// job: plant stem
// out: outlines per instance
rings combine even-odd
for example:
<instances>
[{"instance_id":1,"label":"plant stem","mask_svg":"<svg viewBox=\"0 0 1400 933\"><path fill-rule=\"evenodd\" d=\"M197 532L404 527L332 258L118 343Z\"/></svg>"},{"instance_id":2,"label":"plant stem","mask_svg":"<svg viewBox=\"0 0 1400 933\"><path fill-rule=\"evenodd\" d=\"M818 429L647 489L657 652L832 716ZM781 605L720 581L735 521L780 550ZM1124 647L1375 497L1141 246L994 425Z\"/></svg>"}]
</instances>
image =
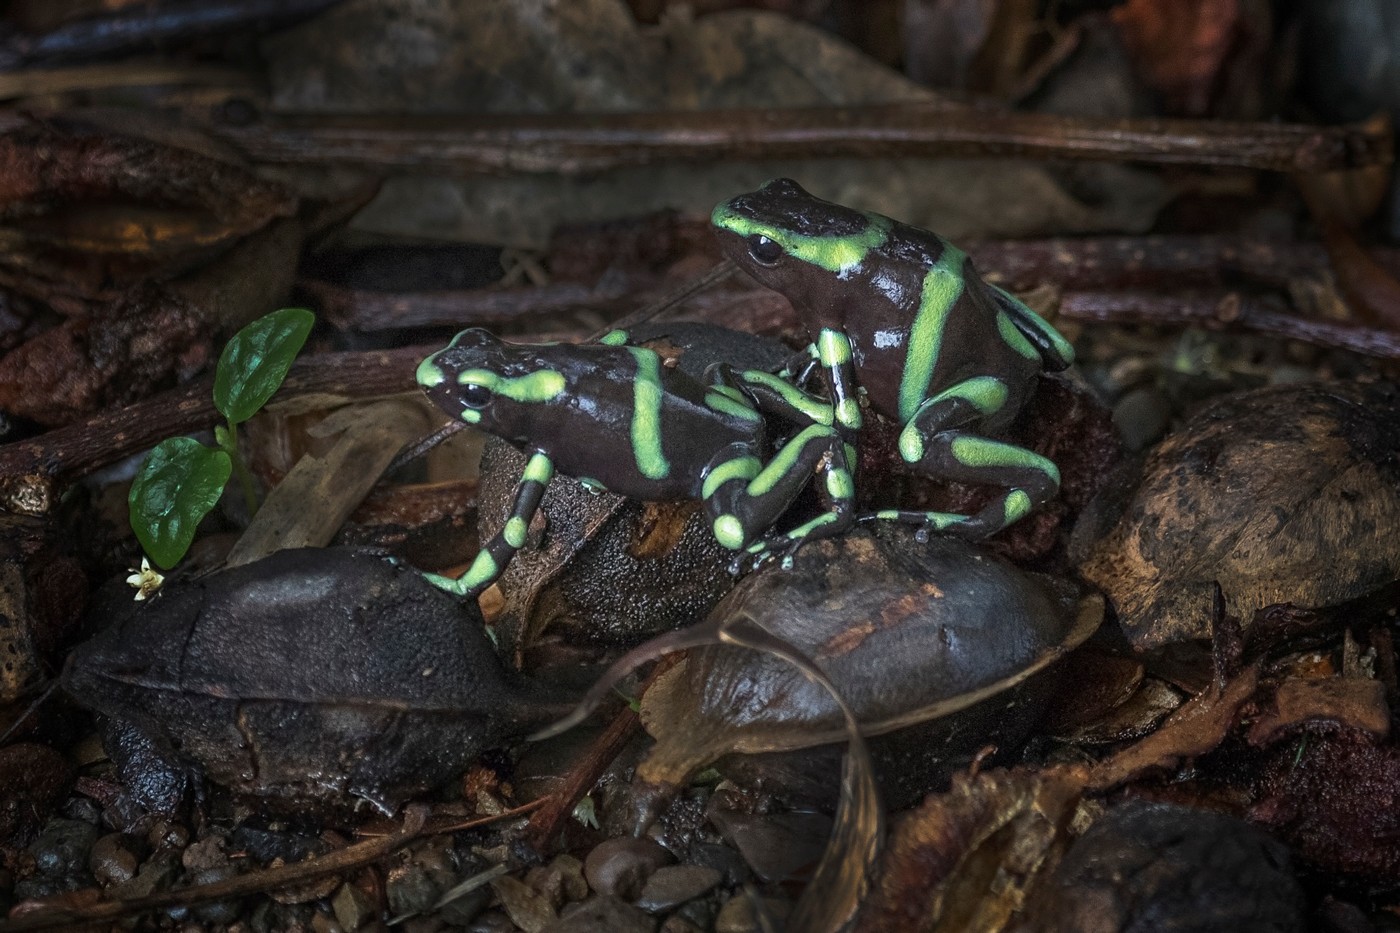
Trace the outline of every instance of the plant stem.
<instances>
[{"instance_id":1,"label":"plant stem","mask_svg":"<svg viewBox=\"0 0 1400 933\"><path fill-rule=\"evenodd\" d=\"M231 458L234 471L238 479L248 512L250 517L256 514L259 505L251 475L240 453L237 437L237 427L233 422L227 421L227 429L225 450Z\"/></svg>"}]
</instances>

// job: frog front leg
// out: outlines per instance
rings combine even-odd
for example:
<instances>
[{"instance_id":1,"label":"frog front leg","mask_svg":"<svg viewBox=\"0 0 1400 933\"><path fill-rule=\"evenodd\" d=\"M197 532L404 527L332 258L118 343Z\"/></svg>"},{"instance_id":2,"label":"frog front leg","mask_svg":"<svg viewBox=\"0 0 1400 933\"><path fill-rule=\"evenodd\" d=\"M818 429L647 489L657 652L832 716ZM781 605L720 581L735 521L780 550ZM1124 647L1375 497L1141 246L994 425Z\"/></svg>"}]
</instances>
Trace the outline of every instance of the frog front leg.
<instances>
[{"instance_id":1,"label":"frog front leg","mask_svg":"<svg viewBox=\"0 0 1400 933\"><path fill-rule=\"evenodd\" d=\"M1004 382L992 376L971 378L948 388L922 404L901 432L898 445L901 458L925 474L942 479L1005 487L1007 491L974 515L906 510L884 510L863 517L917 523L972 539L994 535L1044 504L1059 491L1060 473L1052 461L1026 448L978 435L972 428L1001 411L1010 395Z\"/></svg>"},{"instance_id":2,"label":"frog front leg","mask_svg":"<svg viewBox=\"0 0 1400 933\"><path fill-rule=\"evenodd\" d=\"M758 557L777 547L789 554L807 540L840 532L854 521L854 490L844 442L832 426L816 424L807 426L785 444L765 464L750 445L734 442L714 457L706 470L701 497L711 518L714 536L722 545L734 550L746 549ZM828 507L822 514L790 532L757 541L789 507L814 475L821 475L823 482L818 491Z\"/></svg>"},{"instance_id":3,"label":"frog front leg","mask_svg":"<svg viewBox=\"0 0 1400 933\"><path fill-rule=\"evenodd\" d=\"M460 577L454 578L436 574L423 574L430 583L450 593L465 597L478 595L498 578L515 553L523 546L530 525L554 472L553 462L546 454L535 452L528 460L516 489L513 505L510 514L501 530L482 546L472 564Z\"/></svg>"}]
</instances>

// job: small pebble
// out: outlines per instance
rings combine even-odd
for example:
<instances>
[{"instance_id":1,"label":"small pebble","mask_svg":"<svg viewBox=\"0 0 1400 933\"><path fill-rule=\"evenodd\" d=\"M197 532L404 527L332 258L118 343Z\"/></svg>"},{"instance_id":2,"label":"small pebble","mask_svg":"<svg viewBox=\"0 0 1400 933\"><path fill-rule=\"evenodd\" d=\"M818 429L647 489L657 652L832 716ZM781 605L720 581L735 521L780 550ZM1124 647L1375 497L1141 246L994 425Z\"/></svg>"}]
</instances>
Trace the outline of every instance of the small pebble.
<instances>
[{"instance_id":1,"label":"small pebble","mask_svg":"<svg viewBox=\"0 0 1400 933\"><path fill-rule=\"evenodd\" d=\"M177 864L173 857L167 854L153 857L142 864L135 877L126 882L113 886L110 892L111 896L127 899L146 896L157 891L167 889L177 872Z\"/></svg>"},{"instance_id":2,"label":"small pebble","mask_svg":"<svg viewBox=\"0 0 1400 933\"><path fill-rule=\"evenodd\" d=\"M140 861L132 846L134 840L122 833L110 833L97 839L89 855L89 867L96 881L104 887L123 883L135 876Z\"/></svg>"},{"instance_id":3,"label":"small pebble","mask_svg":"<svg viewBox=\"0 0 1400 933\"><path fill-rule=\"evenodd\" d=\"M729 846L717 843L697 843L690 848L688 863L716 869L722 873L724 886L737 887L750 881L753 876L752 871L739 853Z\"/></svg>"},{"instance_id":4,"label":"small pebble","mask_svg":"<svg viewBox=\"0 0 1400 933\"><path fill-rule=\"evenodd\" d=\"M492 880L491 885L507 913L516 926L528 933L537 933L556 921L558 914L548 895L539 892L522 881L508 875Z\"/></svg>"},{"instance_id":5,"label":"small pebble","mask_svg":"<svg viewBox=\"0 0 1400 933\"><path fill-rule=\"evenodd\" d=\"M654 914L664 912L703 895L716 887L722 879L721 873L716 869L693 865L676 865L659 868L647 879L636 905Z\"/></svg>"},{"instance_id":6,"label":"small pebble","mask_svg":"<svg viewBox=\"0 0 1400 933\"><path fill-rule=\"evenodd\" d=\"M1156 388L1147 387L1134 389L1126 393L1113 408L1112 418L1126 447L1133 451L1142 450L1160 437L1165 431L1169 422L1170 404L1167 398Z\"/></svg>"},{"instance_id":7,"label":"small pebble","mask_svg":"<svg viewBox=\"0 0 1400 933\"><path fill-rule=\"evenodd\" d=\"M763 897L758 899L762 910L772 923L772 927L761 926L755 914L753 899L741 892L733 897L722 906L715 922L714 933L758 933L762 930L775 927L781 928L783 922L793 909L791 902L775 898Z\"/></svg>"},{"instance_id":8,"label":"small pebble","mask_svg":"<svg viewBox=\"0 0 1400 933\"><path fill-rule=\"evenodd\" d=\"M86 877L90 853L98 837L98 829L87 822L67 819L55 819L50 822L30 846L29 851L34 860L36 871L41 875L51 878L68 876Z\"/></svg>"},{"instance_id":9,"label":"small pebble","mask_svg":"<svg viewBox=\"0 0 1400 933\"><path fill-rule=\"evenodd\" d=\"M468 933L517 933L516 927L504 912L497 910L490 910L478 917L468 928Z\"/></svg>"},{"instance_id":10,"label":"small pebble","mask_svg":"<svg viewBox=\"0 0 1400 933\"><path fill-rule=\"evenodd\" d=\"M656 869L669 864L674 860L670 853L653 840L625 836L607 840L595 847L587 856L584 865L584 875L590 887L599 894L615 896L631 902L639 895L646 880Z\"/></svg>"},{"instance_id":11,"label":"small pebble","mask_svg":"<svg viewBox=\"0 0 1400 933\"><path fill-rule=\"evenodd\" d=\"M369 895L355 885L347 883L339 887L332 900L332 909L339 924L350 933L354 933L369 920L373 913L373 902Z\"/></svg>"},{"instance_id":12,"label":"small pebble","mask_svg":"<svg viewBox=\"0 0 1400 933\"><path fill-rule=\"evenodd\" d=\"M539 933L654 933L655 923L652 917L643 911L612 896L597 896L578 904L569 906L559 920L542 929Z\"/></svg>"},{"instance_id":13,"label":"small pebble","mask_svg":"<svg viewBox=\"0 0 1400 933\"><path fill-rule=\"evenodd\" d=\"M660 933L705 933L706 928L698 926L677 915L666 918L660 929Z\"/></svg>"}]
</instances>

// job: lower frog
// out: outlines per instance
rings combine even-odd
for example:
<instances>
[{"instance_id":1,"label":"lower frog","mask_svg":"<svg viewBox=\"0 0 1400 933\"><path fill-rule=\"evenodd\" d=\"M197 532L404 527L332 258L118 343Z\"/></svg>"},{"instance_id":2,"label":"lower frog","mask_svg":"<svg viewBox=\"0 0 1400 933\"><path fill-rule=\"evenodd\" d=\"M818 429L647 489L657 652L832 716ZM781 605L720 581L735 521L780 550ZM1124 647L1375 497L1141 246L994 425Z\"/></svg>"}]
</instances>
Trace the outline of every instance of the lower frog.
<instances>
[{"instance_id":1,"label":"lower frog","mask_svg":"<svg viewBox=\"0 0 1400 933\"><path fill-rule=\"evenodd\" d=\"M705 504L716 539L727 548L764 551L763 541L755 545L816 474L825 480L817 487L829 510L782 538L789 541L846 525L853 519L852 451L842 442L830 405L780 381L745 392L721 381L710 386L682 372L652 348L626 345L627 334L615 330L596 344L510 344L480 328L460 332L447 348L423 360L416 381L439 407L469 424L512 443L529 455L506 524L482 549L461 577L427 576L437 586L460 595L475 595L491 584L526 540L529 525L556 470L620 495L647 501L698 499ZM797 427L795 435L777 450L764 414L772 414Z\"/></svg>"},{"instance_id":2,"label":"lower frog","mask_svg":"<svg viewBox=\"0 0 1400 933\"><path fill-rule=\"evenodd\" d=\"M861 396L877 411L904 426L898 442L900 457L924 474L947 480L999 486L1007 491L975 514L888 510L864 517L907 521L973 538L989 536L1024 517L1059 492L1057 465L1042 455L998 439L1033 394L1041 372L1066 368L1074 359L1071 345L1017 298L979 278L965 252L933 233L816 198L789 179L780 179L716 206L711 219L725 253L759 281L790 298L811 335L810 356L822 367L842 437L851 442L862 423ZM742 373L742 377L770 384L776 377Z\"/></svg>"}]
</instances>

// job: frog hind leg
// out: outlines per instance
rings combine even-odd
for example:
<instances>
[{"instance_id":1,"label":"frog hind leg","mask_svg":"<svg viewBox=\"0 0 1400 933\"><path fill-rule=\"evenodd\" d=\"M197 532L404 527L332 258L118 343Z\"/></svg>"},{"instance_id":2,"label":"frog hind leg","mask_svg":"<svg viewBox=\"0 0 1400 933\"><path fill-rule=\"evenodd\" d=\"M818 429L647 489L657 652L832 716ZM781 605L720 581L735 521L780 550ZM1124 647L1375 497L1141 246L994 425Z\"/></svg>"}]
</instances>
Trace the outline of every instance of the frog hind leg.
<instances>
[{"instance_id":1,"label":"frog hind leg","mask_svg":"<svg viewBox=\"0 0 1400 933\"><path fill-rule=\"evenodd\" d=\"M554 468L552 460L543 453L535 453L528 459L517 488L512 508L505 524L492 538L483 545L467 571L455 578L437 574L423 574L429 583L452 594L464 597L475 597L492 584L503 572L512 557L524 544L530 523L538 509L546 488L553 476Z\"/></svg>"},{"instance_id":2,"label":"frog hind leg","mask_svg":"<svg viewBox=\"0 0 1400 933\"><path fill-rule=\"evenodd\" d=\"M838 432L829 425L810 424L780 448L765 465L749 445L741 443L732 444L714 458L706 471L702 496L711 518L715 537L724 547L743 551L762 560L778 549L786 558L807 540L838 533L854 522L854 490L845 447ZM787 509L815 474L824 480L818 489L828 509L802 526L785 533L758 540Z\"/></svg>"},{"instance_id":3,"label":"frog hind leg","mask_svg":"<svg viewBox=\"0 0 1400 933\"><path fill-rule=\"evenodd\" d=\"M900 457L924 474L942 479L1004 487L1007 491L974 515L906 510L884 510L861 516L862 520L877 519L922 524L934 530L951 532L967 538L980 538L995 534L1045 503L1059 491L1059 470L1051 460L1025 448L981 436L975 430L983 421L1001 412L1010 396L1005 383L994 377L974 377L947 389L923 403L901 433L899 443Z\"/></svg>"},{"instance_id":4,"label":"frog hind leg","mask_svg":"<svg viewBox=\"0 0 1400 933\"><path fill-rule=\"evenodd\" d=\"M989 285L993 299L1010 320L1017 331L1030 342L1040 356L1045 369L1052 371L1060 371L1069 367L1074 361L1073 345L1051 325L1020 300L1001 288Z\"/></svg>"}]
</instances>

